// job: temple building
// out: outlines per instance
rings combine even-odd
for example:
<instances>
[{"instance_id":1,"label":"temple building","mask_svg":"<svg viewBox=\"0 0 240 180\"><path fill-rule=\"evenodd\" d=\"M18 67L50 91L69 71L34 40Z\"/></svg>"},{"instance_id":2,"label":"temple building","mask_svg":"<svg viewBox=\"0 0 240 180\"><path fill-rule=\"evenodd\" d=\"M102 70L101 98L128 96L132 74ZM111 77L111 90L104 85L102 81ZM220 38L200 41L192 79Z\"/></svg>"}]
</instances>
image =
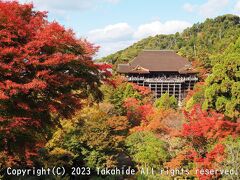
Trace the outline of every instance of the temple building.
<instances>
[{"instance_id":1,"label":"temple building","mask_svg":"<svg viewBox=\"0 0 240 180\"><path fill-rule=\"evenodd\" d=\"M171 95L173 95L177 98L180 103L186 95L188 90L193 89L194 84L198 81L197 75L197 71L194 70L190 63L187 59L180 56L175 51L167 50L144 50L139 53L137 57L132 60L129 64L119 64L117 69L118 73L125 75L129 82L135 83L141 86L149 87L153 91L156 98L160 97L163 94L167 92Z\"/></svg>"}]
</instances>

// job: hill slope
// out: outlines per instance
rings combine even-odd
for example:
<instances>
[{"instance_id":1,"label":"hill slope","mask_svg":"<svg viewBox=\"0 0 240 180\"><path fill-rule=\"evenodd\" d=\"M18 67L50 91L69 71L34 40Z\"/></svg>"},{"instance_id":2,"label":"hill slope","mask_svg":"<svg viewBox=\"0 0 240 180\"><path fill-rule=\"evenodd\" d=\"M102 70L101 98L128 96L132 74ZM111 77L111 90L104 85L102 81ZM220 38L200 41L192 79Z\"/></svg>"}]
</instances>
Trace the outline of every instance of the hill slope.
<instances>
[{"instance_id":1,"label":"hill slope","mask_svg":"<svg viewBox=\"0 0 240 180\"><path fill-rule=\"evenodd\" d=\"M203 67L207 68L211 67L211 63L209 59L210 56L215 54L222 53L227 47L230 43L235 42L240 35L240 17L235 15L228 14L211 19L207 19L202 23L196 23L190 28L185 29L181 34L177 33L169 35L157 35L153 37L149 37L141 40L125 49L100 59L100 61L112 63L116 65L120 63L126 63L133 59L142 49L170 49L178 51L179 54L191 60L198 60Z\"/></svg>"}]
</instances>

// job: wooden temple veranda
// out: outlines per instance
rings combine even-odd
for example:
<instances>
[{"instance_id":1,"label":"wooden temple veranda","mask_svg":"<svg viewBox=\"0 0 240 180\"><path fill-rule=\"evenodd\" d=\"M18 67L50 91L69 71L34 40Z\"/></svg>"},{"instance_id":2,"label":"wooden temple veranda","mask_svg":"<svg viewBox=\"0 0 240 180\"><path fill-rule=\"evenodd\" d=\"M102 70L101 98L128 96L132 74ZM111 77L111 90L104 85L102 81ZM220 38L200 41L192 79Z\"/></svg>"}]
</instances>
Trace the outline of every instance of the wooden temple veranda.
<instances>
[{"instance_id":1,"label":"wooden temple veranda","mask_svg":"<svg viewBox=\"0 0 240 180\"><path fill-rule=\"evenodd\" d=\"M171 95L173 95L177 98L179 102L186 96L188 90L193 89L194 84L198 81L197 72L193 69L191 65L186 58L184 58L177 54L176 52L168 50L145 50L140 52L138 56L131 62L128 64L119 64L117 71L121 74L125 75L129 82L132 82L142 86L149 87L153 91L156 98L160 97L163 94L167 92Z\"/></svg>"}]
</instances>

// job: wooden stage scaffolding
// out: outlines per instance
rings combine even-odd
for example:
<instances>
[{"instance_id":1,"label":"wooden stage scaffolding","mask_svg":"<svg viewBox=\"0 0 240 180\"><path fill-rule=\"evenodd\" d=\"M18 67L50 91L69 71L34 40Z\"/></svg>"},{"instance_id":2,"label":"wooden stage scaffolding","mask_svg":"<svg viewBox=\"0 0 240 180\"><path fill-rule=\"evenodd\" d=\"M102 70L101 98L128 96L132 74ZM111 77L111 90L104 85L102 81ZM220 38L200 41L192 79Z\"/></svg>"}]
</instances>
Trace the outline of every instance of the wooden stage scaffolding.
<instances>
[{"instance_id":1,"label":"wooden stage scaffolding","mask_svg":"<svg viewBox=\"0 0 240 180\"><path fill-rule=\"evenodd\" d=\"M128 64L118 64L118 72L126 77L129 82L135 83L141 86L149 87L153 91L156 98L161 97L165 93L169 93L169 95L173 95L177 98L179 102L183 100L186 97L187 91L193 89L194 85L198 80L197 76L197 72L193 69L190 63L184 58L179 55L173 51L161 50L146 50L141 52L133 61Z\"/></svg>"}]
</instances>

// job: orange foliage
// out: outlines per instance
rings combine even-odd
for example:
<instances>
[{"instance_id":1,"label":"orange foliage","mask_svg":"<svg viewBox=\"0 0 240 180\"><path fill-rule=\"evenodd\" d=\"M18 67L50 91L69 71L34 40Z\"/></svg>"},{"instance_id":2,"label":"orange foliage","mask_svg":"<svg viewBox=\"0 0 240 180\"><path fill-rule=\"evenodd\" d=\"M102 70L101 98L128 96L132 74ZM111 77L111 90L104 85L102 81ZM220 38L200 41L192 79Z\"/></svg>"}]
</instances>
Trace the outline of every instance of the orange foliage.
<instances>
[{"instance_id":1,"label":"orange foliage","mask_svg":"<svg viewBox=\"0 0 240 180\"><path fill-rule=\"evenodd\" d=\"M168 134L175 135L179 134L179 130L182 124L182 119L183 119L182 115L178 112L172 109L162 110L155 108L151 103L147 103L142 105L140 101L134 98L127 98L124 104L127 110L127 116L130 122L134 122L131 132L142 131L149 130L147 131L152 131L158 134Z\"/></svg>"},{"instance_id":2,"label":"orange foliage","mask_svg":"<svg viewBox=\"0 0 240 180\"><path fill-rule=\"evenodd\" d=\"M114 137L115 141L119 143L123 141L124 141L125 138L128 133L129 125L128 119L124 116L114 116L108 119L107 123L111 130L111 134L115 136Z\"/></svg>"},{"instance_id":3,"label":"orange foliage","mask_svg":"<svg viewBox=\"0 0 240 180\"><path fill-rule=\"evenodd\" d=\"M184 153L179 153L178 155L169 162L165 163L165 167L169 168L170 169L176 169L180 168L178 169L182 168L183 162L184 160L185 162L186 157Z\"/></svg>"},{"instance_id":4,"label":"orange foliage","mask_svg":"<svg viewBox=\"0 0 240 180\"><path fill-rule=\"evenodd\" d=\"M110 118L109 118L107 122L107 123L111 129L112 129L116 131L120 131L127 130L129 126L129 124L127 118L124 116L114 116Z\"/></svg>"},{"instance_id":5,"label":"orange foliage","mask_svg":"<svg viewBox=\"0 0 240 180\"><path fill-rule=\"evenodd\" d=\"M201 91L201 87L205 85L205 83L203 82L197 82L195 85L193 90L189 90L187 94L187 98L186 96L185 101L187 101L196 93L200 91Z\"/></svg>"},{"instance_id":6,"label":"orange foliage","mask_svg":"<svg viewBox=\"0 0 240 180\"><path fill-rule=\"evenodd\" d=\"M151 92L150 88L142 86L140 86L134 83L131 83L134 89L138 91L141 95L147 95L151 93Z\"/></svg>"},{"instance_id":7,"label":"orange foliage","mask_svg":"<svg viewBox=\"0 0 240 180\"><path fill-rule=\"evenodd\" d=\"M116 76L114 76L113 80L112 80L114 88L115 87L117 87L121 85L125 82L127 82L125 77L118 75Z\"/></svg>"}]
</instances>

